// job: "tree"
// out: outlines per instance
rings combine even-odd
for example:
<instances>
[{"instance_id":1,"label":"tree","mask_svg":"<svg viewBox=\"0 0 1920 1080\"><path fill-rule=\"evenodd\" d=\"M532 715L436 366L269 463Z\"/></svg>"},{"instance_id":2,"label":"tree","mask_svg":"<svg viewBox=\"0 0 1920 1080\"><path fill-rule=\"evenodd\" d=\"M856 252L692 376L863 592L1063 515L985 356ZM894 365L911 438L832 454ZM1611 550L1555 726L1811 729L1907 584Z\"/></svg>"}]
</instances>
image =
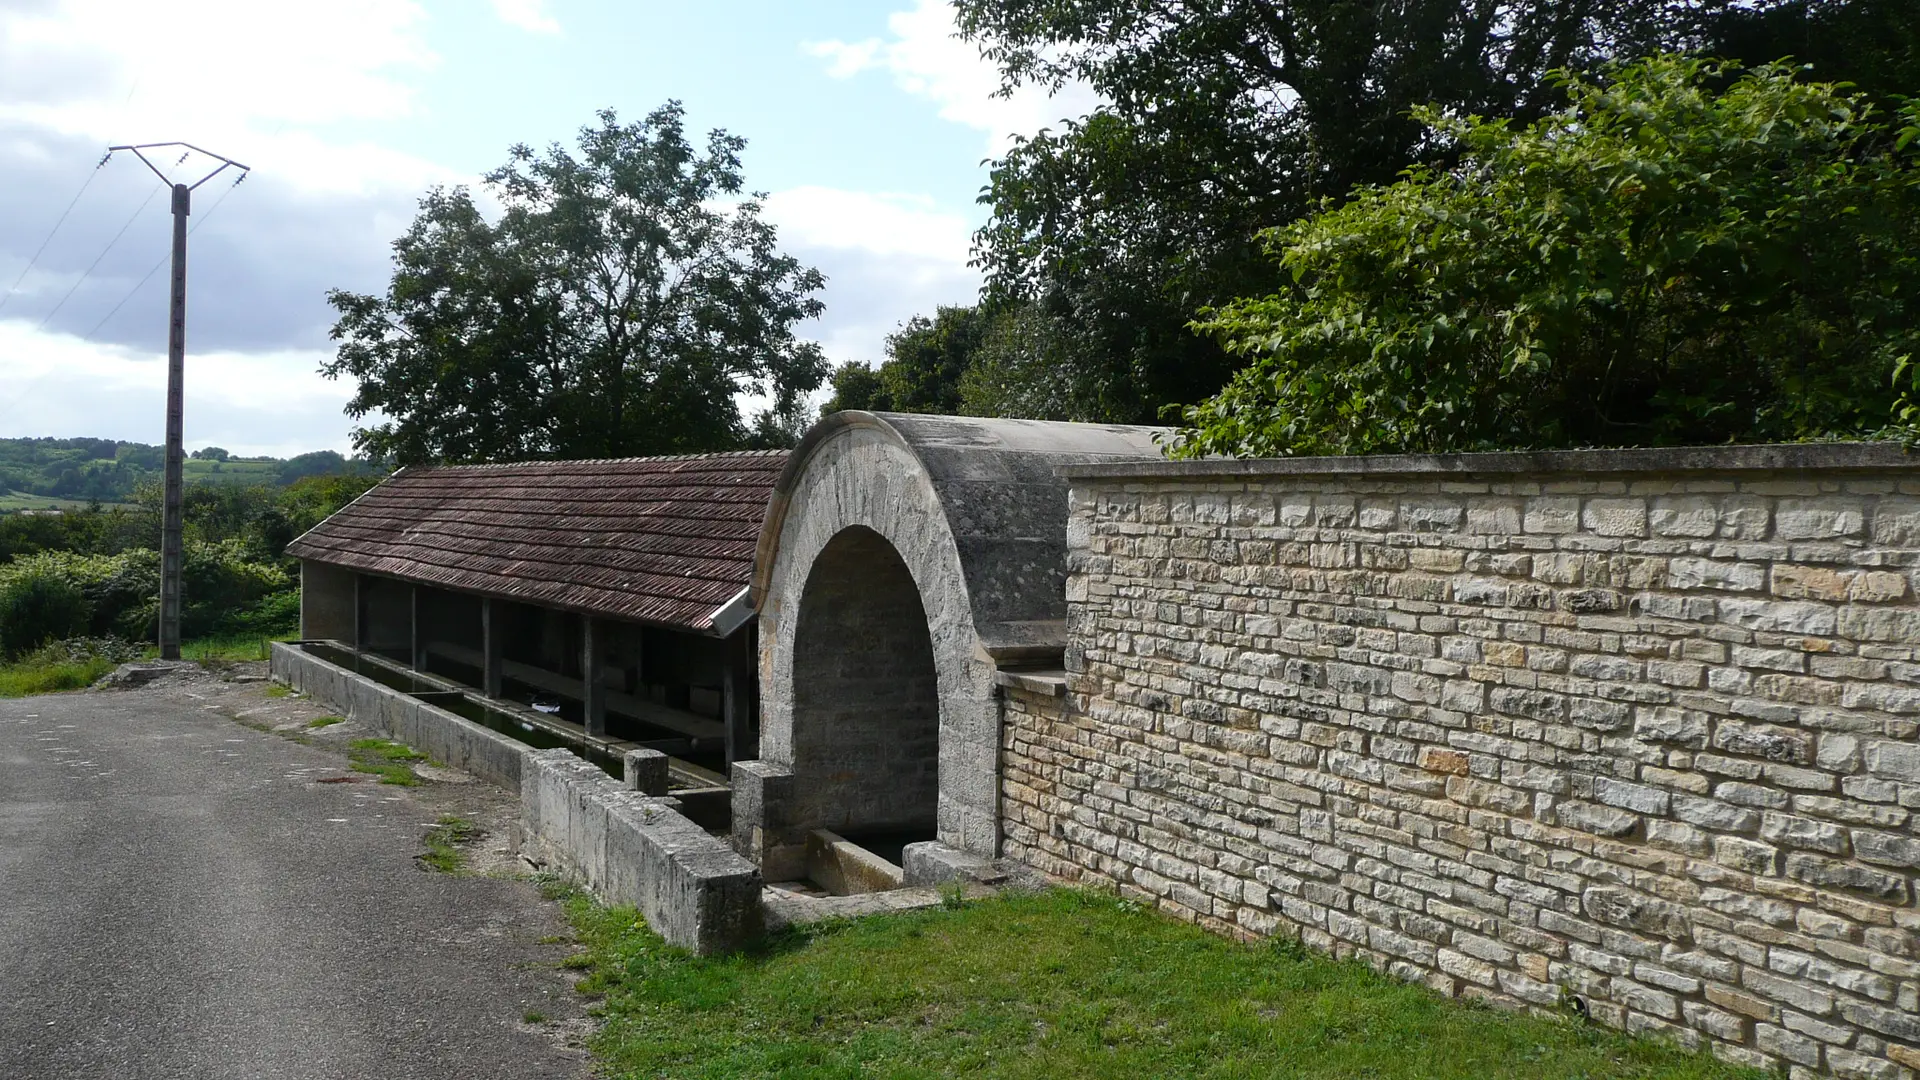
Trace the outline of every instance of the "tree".
<instances>
[{"instance_id":1,"label":"tree","mask_svg":"<svg viewBox=\"0 0 1920 1080\"><path fill-rule=\"evenodd\" d=\"M1192 402L1215 391L1233 373L1232 359L1185 329L1193 310L1277 285L1255 238L1259 229L1289 221L1358 184L1390 181L1404 167L1446 152L1409 113L1417 105L1524 119L1538 116L1559 100L1543 76L1551 68L1589 69L1611 56L1642 52L1682 36L1671 0L1418 0L1397 4L1357 4L1339 0L1240 0L1217 4L1088 0L958 0L960 29L1000 66L1007 86L1083 80L1107 102L1099 111L1018 145L993 167L987 192L993 215L975 240L992 302L1029 301L1070 391L1074 419L1152 422L1167 402Z\"/></svg>"},{"instance_id":2,"label":"tree","mask_svg":"<svg viewBox=\"0 0 1920 1080\"><path fill-rule=\"evenodd\" d=\"M994 316L980 307L941 305L932 319L917 314L885 339L886 358L877 370L852 362L840 366L833 375L834 395L822 409L823 414L849 409L955 415L964 411L961 381L983 343Z\"/></svg>"},{"instance_id":3,"label":"tree","mask_svg":"<svg viewBox=\"0 0 1920 1080\"><path fill-rule=\"evenodd\" d=\"M1048 377L1068 382L1071 419L1151 422L1168 402L1192 403L1218 390L1236 366L1216 345L1185 331L1195 309L1280 287L1255 235L1264 228L1288 223L1359 185L1389 183L1412 164L1446 165L1458 150L1444 134L1413 119L1415 106L1529 123L1565 102L1549 71L1597 72L1606 64L1669 49L1712 50L1756 63L1805 55L1821 80L1857 79L1879 95L1920 88L1920 6L1908 0L1413 0L1393 5L1327 0L1230 0L1206 5L1153 0L957 0L960 30L999 65L1006 87L1083 81L1103 97L1103 108L1019 144L993 166L986 195L993 214L975 240L990 303L1031 302L1040 312L1033 330L1050 339Z\"/></svg>"},{"instance_id":4,"label":"tree","mask_svg":"<svg viewBox=\"0 0 1920 1080\"><path fill-rule=\"evenodd\" d=\"M189 457L196 460L205 460L217 462L224 462L231 457L230 452L223 448L216 446L210 446L190 452Z\"/></svg>"},{"instance_id":5,"label":"tree","mask_svg":"<svg viewBox=\"0 0 1920 1080\"><path fill-rule=\"evenodd\" d=\"M348 415L384 414L386 421L354 431L357 449L402 463L630 456L739 448L758 427L742 419L735 401L747 393L771 397L774 412L791 417L827 369L817 345L797 338L794 326L821 313L822 274L777 251L776 229L761 218L762 196L745 194L740 159L745 140L715 130L700 153L686 139L681 105L671 101L638 123L622 125L610 109L580 133L576 152L555 144L542 153L516 145L506 165L486 175L486 189L505 209L491 222L465 187L430 191L409 231L394 243L396 270L384 296L331 292L338 354L321 371L359 382Z\"/></svg>"},{"instance_id":6,"label":"tree","mask_svg":"<svg viewBox=\"0 0 1920 1080\"><path fill-rule=\"evenodd\" d=\"M1764 0L1760 2L1719 5L1703 20L1701 51L1712 56L1758 64L1790 57L1797 64L1804 64L1811 79L1848 82L1883 108L1895 105L1897 97L1920 91L1920 7L1908 0Z\"/></svg>"},{"instance_id":7,"label":"tree","mask_svg":"<svg viewBox=\"0 0 1920 1080\"><path fill-rule=\"evenodd\" d=\"M847 361L834 369L831 381L833 394L821 409L821 416L847 410L879 411L895 411L892 398L885 385L881 371L859 361Z\"/></svg>"},{"instance_id":8,"label":"tree","mask_svg":"<svg viewBox=\"0 0 1920 1080\"><path fill-rule=\"evenodd\" d=\"M1286 282L1279 290L1207 313L1198 325L1247 365L1217 397L1186 410L1181 454L1267 455L1709 443L1868 436L1887 429L1899 404L1893 383L1920 349L1920 105L1895 124L1832 85L1800 82L1786 65L1741 72L1724 63L1663 57L1625 66L1604 80L1564 77L1570 104L1529 126L1420 110L1421 121L1464 148L1457 166L1416 168L1399 183L1360 190L1350 202L1266 234Z\"/></svg>"}]
</instances>

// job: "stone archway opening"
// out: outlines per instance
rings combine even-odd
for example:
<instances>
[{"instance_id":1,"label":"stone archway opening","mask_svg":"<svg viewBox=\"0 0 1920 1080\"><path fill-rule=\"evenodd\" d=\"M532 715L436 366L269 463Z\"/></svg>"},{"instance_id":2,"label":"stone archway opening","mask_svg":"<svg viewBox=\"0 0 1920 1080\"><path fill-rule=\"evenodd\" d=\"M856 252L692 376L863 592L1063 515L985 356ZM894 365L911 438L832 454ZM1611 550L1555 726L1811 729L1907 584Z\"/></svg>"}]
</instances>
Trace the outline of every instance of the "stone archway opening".
<instances>
[{"instance_id":1,"label":"stone archway opening","mask_svg":"<svg viewBox=\"0 0 1920 1080\"><path fill-rule=\"evenodd\" d=\"M792 670L792 748L798 818L857 842L897 864L903 844L934 838L939 804L940 701L933 645L920 591L905 561L888 540L870 528L852 525L832 537L810 567L799 605Z\"/></svg>"}]
</instances>

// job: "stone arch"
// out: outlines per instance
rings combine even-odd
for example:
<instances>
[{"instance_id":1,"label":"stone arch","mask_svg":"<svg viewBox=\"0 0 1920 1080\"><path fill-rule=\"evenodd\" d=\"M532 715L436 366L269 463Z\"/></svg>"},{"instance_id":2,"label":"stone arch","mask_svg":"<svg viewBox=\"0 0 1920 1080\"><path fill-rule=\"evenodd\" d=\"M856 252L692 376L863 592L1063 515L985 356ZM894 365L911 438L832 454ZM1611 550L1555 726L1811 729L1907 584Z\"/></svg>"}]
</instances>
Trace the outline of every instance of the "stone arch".
<instances>
[{"instance_id":1,"label":"stone arch","mask_svg":"<svg viewBox=\"0 0 1920 1080\"><path fill-rule=\"evenodd\" d=\"M832 642L800 641L812 632L806 596L856 595L858 580L829 585L838 576L868 574L880 559L878 542L898 558L917 593L932 658L938 708L934 829L943 843L988 858L998 854L999 706L993 681L1000 666L1060 665L1064 645L1067 484L1054 472L1059 464L1158 456L1154 429L849 411L822 419L793 452L771 499L757 550L752 594L760 623L761 759L734 765L735 845L758 861L773 881L791 871L810 830L860 816L833 802L841 790L866 799L863 788L833 779L832 764L815 755L813 722L832 713L798 689L833 656ZM846 555L866 550L866 562Z\"/></svg>"},{"instance_id":2,"label":"stone arch","mask_svg":"<svg viewBox=\"0 0 1920 1080\"><path fill-rule=\"evenodd\" d=\"M940 703L934 651L919 589L902 557L885 537L866 525L851 525L831 538L811 564L795 620L794 666L790 735L797 816L853 838L877 832L934 835L937 819Z\"/></svg>"}]
</instances>

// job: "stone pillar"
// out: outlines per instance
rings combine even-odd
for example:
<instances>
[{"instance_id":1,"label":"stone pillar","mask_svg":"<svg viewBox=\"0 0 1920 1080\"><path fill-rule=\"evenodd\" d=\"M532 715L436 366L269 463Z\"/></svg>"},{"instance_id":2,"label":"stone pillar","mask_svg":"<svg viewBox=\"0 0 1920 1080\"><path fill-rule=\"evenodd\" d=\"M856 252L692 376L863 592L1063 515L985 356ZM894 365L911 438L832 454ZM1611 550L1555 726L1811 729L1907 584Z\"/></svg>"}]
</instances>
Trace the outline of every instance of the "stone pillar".
<instances>
[{"instance_id":1,"label":"stone pillar","mask_svg":"<svg viewBox=\"0 0 1920 1080\"><path fill-rule=\"evenodd\" d=\"M309 559L301 560L300 581L301 593L300 616L300 638L307 640L332 639L351 646L355 630L354 601L354 586L357 575L353 571Z\"/></svg>"},{"instance_id":2,"label":"stone pillar","mask_svg":"<svg viewBox=\"0 0 1920 1080\"><path fill-rule=\"evenodd\" d=\"M355 573L353 580L353 635L351 643L355 650L364 650L369 637L368 600L368 586L365 575Z\"/></svg>"},{"instance_id":3,"label":"stone pillar","mask_svg":"<svg viewBox=\"0 0 1920 1080\"><path fill-rule=\"evenodd\" d=\"M603 662L598 621L590 616L582 616L583 632L582 638L583 722L589 734L599 736L606 735L606 694L603 682Z\"/></svg>"},{"instance_id":4,"label":"stone pillar","mask_svg":"<svg viewBox=\"0 0 1920 1080\"><path fill-rule=\"evenodd\" d=\"M757 750L753 723L756 700L751 626L742 627L723 641L723 664L722 709L726 735L726 761L730 763L755 757Z\"/></svg>"},{"instance_id":5,"label":"stone pillar","mask_svg":"<svg viewBox=\"0 0 1920 1080\"><path fill-rule=\"evenodd\" d=\"M502 683L504 660L504 628L501 624L500 603L492 598L482 598L481 610L483 665L482 685L483 693L490 698L502 697Z\"/></svg>"},{"instance_id":6,"label":"stone pillar","mask_svg":"<svg viewBox=\"0 0 1920 1080\"><path fill-rule=\"evenodd\" d=\"M424 622L422 618L422 587L412 583L409 587L409 657L410 667L416 671L424 670L426 659L426 643Z\"/></svg>"}]
</instances>

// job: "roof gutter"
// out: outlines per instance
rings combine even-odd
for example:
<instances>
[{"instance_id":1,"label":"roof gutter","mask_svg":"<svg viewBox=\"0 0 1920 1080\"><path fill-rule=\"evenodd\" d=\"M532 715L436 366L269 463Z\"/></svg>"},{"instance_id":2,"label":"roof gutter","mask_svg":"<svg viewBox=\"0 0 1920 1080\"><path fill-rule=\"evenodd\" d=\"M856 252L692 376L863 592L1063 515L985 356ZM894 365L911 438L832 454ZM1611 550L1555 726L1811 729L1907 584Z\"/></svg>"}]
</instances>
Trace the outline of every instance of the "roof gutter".
<instances>
[{"instance_id":1,"label":"roof gutter","mask_svg":"<svg viewBox=\"0 0 1920 1080\"><path fill-rule=\"evenodd\" d=\"M755 613L755 607L752 596L752 587L743 588L726 603L717 609L709 616L714 632L722 638L728 637L752 619Z\"/></svg>"}]
</instances>

